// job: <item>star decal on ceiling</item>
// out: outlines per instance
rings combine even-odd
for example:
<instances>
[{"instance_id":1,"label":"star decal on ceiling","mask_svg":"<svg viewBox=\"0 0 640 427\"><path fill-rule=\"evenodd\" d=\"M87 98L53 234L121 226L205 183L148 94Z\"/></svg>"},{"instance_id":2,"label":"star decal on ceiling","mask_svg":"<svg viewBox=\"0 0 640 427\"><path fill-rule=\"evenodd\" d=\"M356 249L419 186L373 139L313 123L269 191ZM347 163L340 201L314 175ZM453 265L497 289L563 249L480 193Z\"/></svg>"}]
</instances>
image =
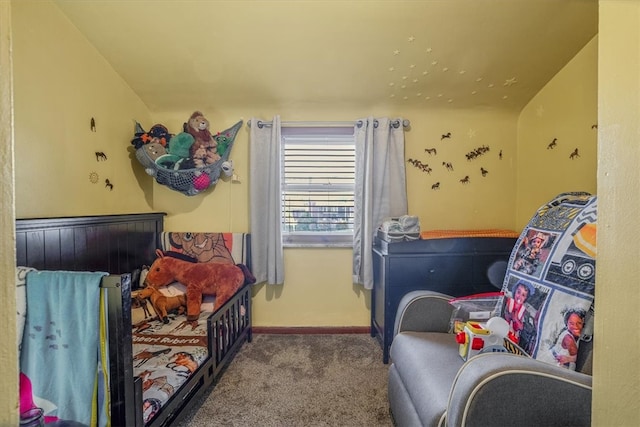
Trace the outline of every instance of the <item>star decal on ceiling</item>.
<instances>
[{"instance_id":1,"label":"star decal on ceiling","mask_svg":"<svg viewBox=\"0 0 640 427\"><path fill-rule=\"evenodd\" d=\"M468 137L469 139L470 137L470 139L475 137L476 135L476 130L472 129L469 129L467 133Z\"/></svg>"},{"instance_id":2,"label":"star decal on ceiling","mask_svg":"<svg viewBox=\"0 0 640 427\"><path fill-rule=\"evenodd\" d=\"M400 54L400 50L397 49L393 51L393 54L397 56L398 55Z\"/></svg>"},{"instance_id":3,"label":"star decal on ceiling","mask_svg":"<svg viewBox=\"0 0 640 427\"><path fill-rule=\"evenodd\" d=\"M395 71L395 67L390 67L388 70L391 72Z\"/></svg>"},{"instance_id":4,"label":"star decal on ceiling","mask_svg":"<svg viewBox=\"0 0 640 427\"><path fill-rule=\"evenodd\" d=\"M427 48L426 51L426 53L431 53L432 52L432 48Z\"/></svg>"},{"instance_id":5,"label":"star decal on ceiling","mask_svg":"<svg viewBox=\"0 0 640 427\"><path fill-rule=\"evenodd\" d=\"M506 80L505 79L504 86L512 86L512 85L517 83L517 79L514 77L511 78Z\"/></svg>"},{"instance_id":6,"label":"star decal on ceiling","mask_svg":"<svg viewBox=\"0 0 640 427\"><path fill-rule=\"evenodd\" d=\"M412 42L415 41L415 37L414 36L410 36L409 38L408 36L408 42Z\"/></svg>"}]
</instances>

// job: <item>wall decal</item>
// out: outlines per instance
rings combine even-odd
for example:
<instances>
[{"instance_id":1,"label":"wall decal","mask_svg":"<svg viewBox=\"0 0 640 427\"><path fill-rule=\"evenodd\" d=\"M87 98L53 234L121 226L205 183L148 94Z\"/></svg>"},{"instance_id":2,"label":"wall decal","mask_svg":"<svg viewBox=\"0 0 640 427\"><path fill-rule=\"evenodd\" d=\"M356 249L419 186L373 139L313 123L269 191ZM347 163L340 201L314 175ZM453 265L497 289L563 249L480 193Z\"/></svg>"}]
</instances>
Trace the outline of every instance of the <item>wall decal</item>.
<instances>
[{"instance_id":1,"label":"wall decal","mask_svg":"<svg viewBox=\"0 0 640 427\"><path fill-rule=\"evenodd\" d=\"M599 127L597 126L599 125L595 124L591 126L591 129L596 129Z\"/></svg>"},{"instance_id":2,"label":"wall decal","mask_svg":"<svg viewBox=\"0 0 640 427\"><path fill-rule=\"evenodd\" d=\"M499 160L502 160L503 154L502 150L500 150L499 153Z\"/></svg>"},{"instance_id":3,"label":"wall decal","mask_svg":"<svg viewBox=\"0 0 640 427\"><path fill-rule=\"evenodd\" d=\"M423 172L425 172L429 174L432 172L432 168L427 164L422 163L420 160L415 160L410 158L406 161Z\"/></svg>"},{"instance_id":4,"label":"wall decal","mask_svg":"<svg viewBox=\"0 0 640 427\"><path fill-rule=\"evenodd\" d=\"M95 152L96 160L97 161L106 161L107 159L107 157L105 153L103 152Z\"/></svg>"},{"instance_id":5,"label":"wall decal","mask_svg":"<svg viewBox=\"0 0 640 427\"><path fill-rule=\"evenodd\" d=\"M431 186L431 189L434 190L439 190L440 188L440 182L437 182Z\"/></svg>"},{"instance_id":6,"label":"wall decal","mask_svg":"<svg viewBox=\"0 0 640 427\"><path fill-rule=\"evenodd\" d=\"M555 138L548 144L547 149L554 149L557 145L557 138Z\"/></svg>"},{"instance_id":7,"label":"wall decal","mask_svg":"<svg viewBox=\"0 0 640 427\"><path fill-rule=\"evenodd\" d=\"M465 155L468 161L472 160L490 151L490 147L486 146L482 145L484 146L479 147L474 150L469 152Z\"/></svg>"},{"instance_id":8,"label":"wall decal","mask_svg":"<svg viewBox=\"0 0 640 427\"><path fill-rule=\"evenodd\" d=\"M430 155L437 155L437 151L436 148L429 148L425 149L425 152L429 154Z\"/></svg>"},{"instance_id":9,"label":"wall decal","mask_svg":"<svg viewBox=\"0 0 640 427\"><path fill-rule=\"evenodd\" d=\"M569 158L572 160L581 156L579 154L578 152L578 148L575 148L573 152L569 155Z\"/></svg>"},{"instance_id":10,"label":"wall decal","mask_svg":"<svg viewBox=\"0 0 640 427\"><path fill-rule=\"evenodd\" d=\"M470 183L470 179L468 175L466 176L462 179L460 179L460 181L463 185L466 184Z\"/></svg>"},{"instance_id":11,"label":"wall decal","mask_svg":"<svg viewBox=\"0 0 640 427\"><path fill-rule=\"evenodd\" d=\"M111 192L113 189L113 185L110 181L109 179L105 179L105 186L107 189L108 187Z\"/></svg>"},{"instance_id":12,"label":"wall decal","mask_svg":"<svg viewBox=\"0 0 640 427\"><path fill-rule=\"evenodd\" d=\"M95 172L91 172L89 175L89 180L92 184L96 184L99 180L99 177L97 173Z\"/></svg>"},{"instance_id":13,"label":"wall decal","mask_svg":"<svg viewBox=\"0 0 640 427\"><path fill-rule=\"evenodd\" d=\"M94 118L92 117L90 121L90 128L92 132L96 132L96 123Z\"/></svg>"},{"instance_id":14,"label":"wall decal","mask_svg":"<svg viewBox=\"0 0 640 427\"><path fill-rule=\"evenodd\" d=\"M446 139L444 138L448 138L450 139L452 135L451 132L447 132L446 134L441 135L441 140ZM441 96L440 94L439 96Z\"/></svg>"},{"instance_id":15,"label":"wall decal","mask_svg":"<svg viewBox=\"0 0 640 427\"><path fill-rule=\"evenodd\" d=\"M488 173L487 169L486 171L483 167L480 168L482 176L485 177L486 177L486 176Z\"/></svg>"},{"instance_id":16,"label":"wall decal","mask_svg":"<svg viewBox=\"0 0 640 427\"><path fill-rule=\"evenodd\" d=\"M454 170L452 163L448 162L443 162L442 164L447 170L452 171Z\"/></svg>"}]
</instances>

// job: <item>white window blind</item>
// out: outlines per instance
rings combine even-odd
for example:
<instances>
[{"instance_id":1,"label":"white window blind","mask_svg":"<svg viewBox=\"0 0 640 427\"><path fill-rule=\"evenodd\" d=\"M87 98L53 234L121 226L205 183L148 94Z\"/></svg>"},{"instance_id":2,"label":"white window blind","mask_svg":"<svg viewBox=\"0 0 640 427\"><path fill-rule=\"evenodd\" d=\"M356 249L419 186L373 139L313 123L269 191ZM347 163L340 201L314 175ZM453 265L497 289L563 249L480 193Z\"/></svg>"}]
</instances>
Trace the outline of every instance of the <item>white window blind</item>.
<instances>
[{"instance_id":1,"label":"white window blind","mask_svg":"<svg viewBox=\"0 0 640 427\"><path fill-rule=\"evenodd\" d=\"M289 246L351 246L353 237L355 172L355 147L353 128L296 128L283 130L282 140L283 144L281 168L282 178L282 227L284 243Z\"/></svg>"}]
</instances>

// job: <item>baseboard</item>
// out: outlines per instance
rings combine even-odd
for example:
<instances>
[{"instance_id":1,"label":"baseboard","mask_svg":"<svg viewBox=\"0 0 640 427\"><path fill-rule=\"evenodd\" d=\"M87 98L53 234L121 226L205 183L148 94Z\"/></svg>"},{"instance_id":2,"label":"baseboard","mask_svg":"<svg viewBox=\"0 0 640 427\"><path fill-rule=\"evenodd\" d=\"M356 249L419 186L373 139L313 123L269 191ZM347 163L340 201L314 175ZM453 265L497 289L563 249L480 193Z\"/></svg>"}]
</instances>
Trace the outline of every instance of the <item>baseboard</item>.
<instances>
[{"instance_id":1,"label":"baseboard","mask_svg":"<svg viewBox=\"0 0 640 427\"><path fill-rule=\"evenodd\" d=\"M252 329L253 334L369 334L371 330L370 327L366 326L340 327L267 327L269 326L261 327L253 326Z\"/></svg>"}]
</instances>

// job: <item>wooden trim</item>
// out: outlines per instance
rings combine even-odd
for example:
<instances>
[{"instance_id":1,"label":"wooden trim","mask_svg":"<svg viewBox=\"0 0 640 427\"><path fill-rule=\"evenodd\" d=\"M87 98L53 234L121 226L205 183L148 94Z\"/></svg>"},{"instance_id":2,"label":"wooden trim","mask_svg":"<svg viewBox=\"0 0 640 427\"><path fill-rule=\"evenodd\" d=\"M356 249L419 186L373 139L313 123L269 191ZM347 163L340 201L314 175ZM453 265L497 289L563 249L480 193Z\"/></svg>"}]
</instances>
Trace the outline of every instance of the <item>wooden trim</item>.
<instances>
[{"instance_id":1,"label":"wooden trim","mask_svg":"<svg viewBox=\"0 0 640 427\"><path fill-rule=\"evenodd\" d=\"M273 327L265 326L263 327L257 326L252 327L254 334L369 334L372 329L368 326L333 327Z\"/></svg>"}]
</instances>

